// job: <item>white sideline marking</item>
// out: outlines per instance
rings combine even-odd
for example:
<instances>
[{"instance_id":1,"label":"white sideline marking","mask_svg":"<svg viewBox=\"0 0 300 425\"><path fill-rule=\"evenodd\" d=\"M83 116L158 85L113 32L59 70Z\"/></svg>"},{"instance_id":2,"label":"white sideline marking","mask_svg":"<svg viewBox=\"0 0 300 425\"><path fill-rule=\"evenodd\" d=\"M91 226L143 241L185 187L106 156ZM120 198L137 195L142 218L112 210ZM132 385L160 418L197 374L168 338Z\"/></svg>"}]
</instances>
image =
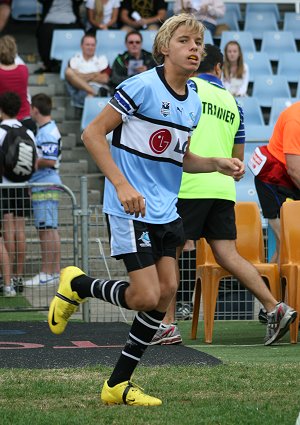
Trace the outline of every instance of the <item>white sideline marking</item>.
<instances>
[{"instance_id":1,"label":"white sideline marking","mask_svg":"<svg viewBox=\"0 0 300 425\"><path fill-rule=\"evenodd\" d=\"M244 344L238 345L240 344L224 345L219 344L217 345L209 344L191 345L186 345L186 347L193 348L197 347L198 348L217 348L222 347L231 348L236 347L234 348L245 347L264 347L264 344L262 343L260 344ZM273 346L271 345L273 347L277 347L283 345L293 345L289 343L278 343Z\"/></svg>"}]
</instances>

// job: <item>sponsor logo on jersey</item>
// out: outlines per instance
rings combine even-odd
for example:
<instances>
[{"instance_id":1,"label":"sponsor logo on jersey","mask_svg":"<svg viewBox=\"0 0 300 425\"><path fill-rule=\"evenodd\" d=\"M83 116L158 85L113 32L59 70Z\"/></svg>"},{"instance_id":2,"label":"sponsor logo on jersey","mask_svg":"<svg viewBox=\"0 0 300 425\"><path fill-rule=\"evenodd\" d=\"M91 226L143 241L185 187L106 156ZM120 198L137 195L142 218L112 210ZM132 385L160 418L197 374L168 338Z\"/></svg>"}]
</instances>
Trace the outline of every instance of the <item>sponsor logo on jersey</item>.
<instances>
[{"instance_id":1,"label":"sponsor logo on jersey","mask_svg":"<svg viewBox=\"0 0 300 425\"><path fill-rule=\"evenodd\" d=\"M149 141L149 145L151 149L154 153L159 154L163 153L169 146L172 140L172 136L170 131L166 129L160 129L153 133L150 137Z\"/></svg>"}]
</instances>

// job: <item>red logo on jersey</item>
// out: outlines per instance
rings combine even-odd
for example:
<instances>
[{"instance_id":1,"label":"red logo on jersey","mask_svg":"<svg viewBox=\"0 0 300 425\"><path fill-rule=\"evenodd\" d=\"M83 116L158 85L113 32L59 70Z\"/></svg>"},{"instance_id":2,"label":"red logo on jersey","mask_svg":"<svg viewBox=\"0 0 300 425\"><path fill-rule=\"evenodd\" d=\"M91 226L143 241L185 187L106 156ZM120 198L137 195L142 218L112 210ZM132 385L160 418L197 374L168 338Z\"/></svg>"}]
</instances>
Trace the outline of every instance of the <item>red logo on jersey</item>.
<instances>
[{"instance_id":1,"label":"red logo on jersey","mask_svg":"<svg viewBox=\"0 0 300 425\"><path fill-rule=\"evenodd\" d=\"M169 130L165 129L162 129L155 132L150 136L149 143L151 150L157 154L161 154L162 153L167 149L171 142L172 138L172 136Z\"/></svg>"}]
</instances>

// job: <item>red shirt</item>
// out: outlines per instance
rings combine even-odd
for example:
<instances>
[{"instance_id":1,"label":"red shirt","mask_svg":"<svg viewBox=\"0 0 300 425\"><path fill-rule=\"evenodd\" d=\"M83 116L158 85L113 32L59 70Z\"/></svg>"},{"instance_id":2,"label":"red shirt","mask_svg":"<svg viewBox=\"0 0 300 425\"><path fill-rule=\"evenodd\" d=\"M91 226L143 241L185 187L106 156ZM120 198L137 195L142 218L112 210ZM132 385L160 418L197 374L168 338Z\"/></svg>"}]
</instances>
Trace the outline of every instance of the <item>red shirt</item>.
<instances>
[{"instance_id":1,"label":"red shirt","mask_svg":"<svg viewBox=\"0 0 300 425\"><path fill-rule=\"evenodd\" d=\"M21 107L16 119L21 120L30 117L30 104L27 96L28 84L28 69L26 65L21 64L16 66L16 68L11 70L6 70L0 67L0 94L8 91L17 93L21 99Z\"/></svg>"}]
</instances>

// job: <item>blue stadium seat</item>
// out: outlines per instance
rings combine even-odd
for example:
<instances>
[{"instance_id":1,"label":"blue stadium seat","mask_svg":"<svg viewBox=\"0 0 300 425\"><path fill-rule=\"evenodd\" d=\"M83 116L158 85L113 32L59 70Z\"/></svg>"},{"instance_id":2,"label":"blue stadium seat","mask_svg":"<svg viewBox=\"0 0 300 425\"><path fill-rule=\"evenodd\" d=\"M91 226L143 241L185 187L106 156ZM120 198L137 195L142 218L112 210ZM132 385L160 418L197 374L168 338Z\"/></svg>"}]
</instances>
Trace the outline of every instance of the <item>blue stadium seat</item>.
<instances>
[{"instance_id":1,"label":"blue stadium seat","mask_svg":"<svg viewBox=\"0 0 300 425\"><path fill-rule=\"evenodd\" d=\"M141 32L143 39L143 49L148 51L151 52L152 52L152 48L155 36L156 36L157 31L151 30L143 30L139 31Z\"/></svg>"},{"instance_id":2,"label":"blue stadium seat","mask_svg":"<svg viewBox=\"0 0 300 425\"><path fill-rule=\"evenodd\" d=\"M272 75L274 76L267 75L263 76L259 75L256 78L253 84L253 91L252 95L256 97L261 107L270 107L271 109L273 98L276 97L291 97L289 85L286 77L281 75Z\"/></svg>"},{"instance_id":3,"label":"blue stadium seat","mask_svg":"<svg viewBox=\"0 0 300 425\"><path fill-rule=\"evenodd\" d=\"M236 198L237 202L256 202L260 207L259 201L254 182L254 176L247 166L247 163L256 147L263 144L259 143L245 143L245 152L244 156L245 170L246 171L244 177L238 182L236 182Z\"/></svg>"},{"instance_id":4,"label":"blue stadium seat","mask_svg":"<svg viewBox=\"0 0 300 425\"><path fill-rule=\"evenodd\" d=\"M52 41L51 46L50 56L52 59L63 60L66 56L70 57L76 52L80 51L81 40L85 32L81 29L56 29L53 33Z\"/></svg>"},{"instance_id":5,"label":"blue stadium seat","mask_svg":"<svg viewBox=\"0 0 300 425\"><path fill-rule=\"evenodd\" d=\"M60 78L61 80L65 80L65 71L68 65L68 64L70 57L66 56L66 58L65 56L61 63L60 74Z\"/></svg>"},{"instance_id":6,"label":"blue stadium seat","mask_svg":"<svg viewBox=\"0 0 300 425\"><path fill-rule=\"evenodd\" d=\"M264 120L261 108L257 99L258 98L252 97L237 97L236 99L243 109L244 113L244 117L245 127L246 129L248 125L264 125Z\"/></svg>"},{"instance_id":7,"label":"blue stadium seat","mask_svg":"<svg viewBox=\"0 0 300 425\"><path fill-rule=\"evenodd\" d=\"M40 19L40 17L42 9L42 5L36 0L13 0L11 7L11 15L13 19L20 21L35 21Z\"/></svg>"},{"instance_id":8,"label":"blue stadium seat","mask_svg":"<svg viewBox=\"0 0 300 425\"><path fill-rule=\"evenodd\" d=\"M278 61L283 53L292 52L297 53L297 47L292 33L288 31L264 31L262 39L261 52L264 52L268 54L270 60Z\"/></svg>"},{"instance_id":9,"label":"blue stadium seat","mask_svg":"<svg viewBox=\"0 0 300 425\"><path fill-rule=\"evenodd\" d=\"M295 102L298 99L292 98L287 97L281 98L278 97L273 99L270 115L269 124L270 126L274 126L281 112Z\"/></svg>"},{"instance_id":10,"label":"blue stadium seat","mask_svg":"<svg viewBox=\"0 0 300 425\"><path fill-rule=\"evenodd\" d=\"M242 15L239 3L227 3L227 1L225 5L226 7L226 14L232 13L231 14L235 15L238 21L242 21Z\"/></svg>"},{"instance_id":11,"label":"blue stadium seat","mask_svg":"<svg viewBox=\"0 0 300 425\"><path fill-rule=\"evenodd\" d=\"M245 15L245 23L244 30L252 32L254 39L261 40L264 32L267 31L278 31L278 26L277 21L275 15L267 12L260 12L258 13L254 12L250 12Z\"/></svg>"},{"instance_id":12,"label":"blue stadium seat","mask_svg":"<svg viewBox=\"0 0 300 425\"><path fill-rule=\"evenodd\" d=\"M207 44L212 44L213 46L214 42L211 32L209 30L205 30L204 35L204 43Z\"/></svg>"},{"instance_id":13,"label":"blue stadium seat","mask_svg":"<svg viewBox=\"0 0 300 425\"><path fill-rule=\"evenodd\" d=\"M283 30L292 32L294 37L296 40L300 40L300 13L292 12L285 12L284 16L283 25Z\"/></svg>"},{"instance_id":14,"label":"blue stadium seat","mask_svg":"<svg viewBox=\"0 0 300 425\"><path fill-rule=\"evenodd\" d=\"M278 69L277 74L280 75L285 75L287 78L288 82L294 83L298 82L298 81L300 74L300 53L296 52L291 53L289 52L283 52L280 56L278 64Z\"/></svg>"},{"instance_id":15,"label":"blue stadium seat","mask_svg":"<svg viewBox=\"0 0 300 425\"><path fill-rule=\"evenodd\" d=\"M273 75L273 73L271 63L267 54L268 53L262 52L247 52L242 56L244 56L244 60L247 64L249 68L249 82L253 82L257 75Z\"/></svg>"},{"instance_id":16,"label":"blue stadium seat","mask_svg":"<svg viewBox=\"0 0 300 425\"><path fill-rule=\"evenodd\" d=\"M249 13L253 12L256 13L261 13L261 12L265 13L269 13L274 15L277 21L280 21L280 14L279 9L277 3L273 2L275 3L247 3L246 6L245 12L245 16Z\"/></svg>"},{"instance_id":17,"label":"blue stadium seat","mask_svg":"<svg viewBox=\"0 0 300 425\"><path fill-rule=\"evenodd\" d=\"M251 32L241 31L224 31L221 36L220 47L221 51L224 52L224 48L227 43L228 42L233 40L238 42L242 48L243 54L247 52L255 52L256 50L255 41L254 43L254 38Z\"/></svg>"},{"instance_id":18,"label":"blue stadium seat","mask_svg":"<svg viewBox=\"0 0 300 425\"><path fill-rule=\"evenodd\" d=\"M111 50L120 52L124 52L126 49L125 43L126 31L118 30L97 30L96 35L97 45L96 49L97 55L106 54Z\"/></svg>"},{"instance_id":19,"label":"blue stadium seat","mask_svg":"<svg viewBox=\"0 0 300 425\"><path fill-rule=\"evenodd\" d=\"M219 25L222 24L226 24L231 31L238 31L240 30L237 16L233 13L231 12L227 12L227 9L225 15L221 18L217 20L217 24Z\"/></svg>"},{"instance_id":20,"label":"blue stadium seat","mask_svg":"<svg viewBox=\"0 0 300 425\"><path fill-rule=\"evenodd\" d=\"M81 123L81 129L84 130L87 126L102 110L106 105L111 98L112 97L86 97L85 99L82 116Z\"/></svg>"},{"instance_id":21,"label":"blue stadium seat","mask_svg":"<svg viewBox=\"0 0 300 425\"><path fill-rule=\"evenodd\" d=\"M245 125L246 143L251 142L262 143L267 144L272 134L272 132L273 128L271 126L267 125L247 125L246 127Z\"/></svg>"}]
</instances>

